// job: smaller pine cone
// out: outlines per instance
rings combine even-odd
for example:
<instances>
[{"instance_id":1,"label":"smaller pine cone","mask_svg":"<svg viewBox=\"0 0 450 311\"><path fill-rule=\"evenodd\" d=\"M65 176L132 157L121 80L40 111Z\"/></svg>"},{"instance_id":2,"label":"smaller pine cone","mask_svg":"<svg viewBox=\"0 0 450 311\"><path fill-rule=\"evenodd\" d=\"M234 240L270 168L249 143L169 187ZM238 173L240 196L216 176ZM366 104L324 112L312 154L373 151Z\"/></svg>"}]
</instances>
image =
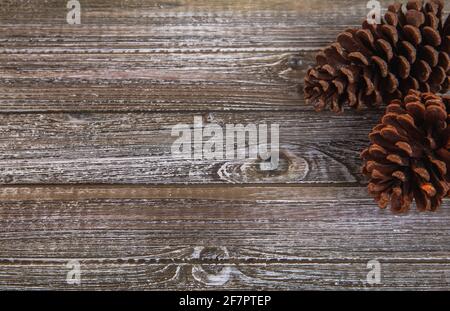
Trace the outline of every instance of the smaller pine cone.
<instances>
[{"instance_id":1,"label":"smaller pine cone","mask_svg":"<svg viewBox=\"0 0 450 311\"><path fill-rule=\"evenodd\" d=\"M419 211L429 210L434 211L441 205L444 197L449 195L450 165L450 98L437 96L433 94L410 90L407 96L402 100L393 100L388 106L380 124L373 129L369 136L371 145L362 152L361 156L364 162L363 172L369 179L368 191L384 210L390 203L392 211L399 212L407 212L414 198Z\"/></svg>"},{"instance_id":2,"label":"smaller pine cone","mask_svg":"<svg viewBox=\"0 0 450 311\"><path fill-rule=\"evenodd\" d=\"M317 111L329 109L335 112L342 112L346 106L356 109L364 107L377 107L394 99L402 99L410 89L418 90L422 92L445 93L449 90L450 52L450 18L444 19L443 13L444 5L444 0L409 0L404 12L399 2L390 6L381 24L375 25L364 22L361 28L348 29L339 34L335 42L317 54L315 67L309 69L305 77L304 94L307 101L314 105Z\"/></svg>"}]
</instances>

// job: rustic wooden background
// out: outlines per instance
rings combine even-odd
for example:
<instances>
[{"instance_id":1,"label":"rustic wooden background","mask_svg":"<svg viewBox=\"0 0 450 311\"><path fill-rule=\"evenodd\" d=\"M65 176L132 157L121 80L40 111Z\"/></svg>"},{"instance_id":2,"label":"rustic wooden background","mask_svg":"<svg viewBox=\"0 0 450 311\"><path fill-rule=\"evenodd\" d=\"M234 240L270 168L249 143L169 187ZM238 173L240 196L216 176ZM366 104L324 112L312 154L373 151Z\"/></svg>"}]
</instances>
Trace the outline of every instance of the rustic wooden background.
<instances>
[{"instance_id":1,"label":"rustic wooden background","mask_svg":"<svg viewBox=\"0 0 450 311\"><path fill-rule=\"evenodd\" d=\"M359 24L367 14L366 1L325 0L82 0L82 25L66 25L66 0L1 0L0 8L0 289L7 289L439 289L450 289L450 205L448 199L439 212L424 214L413 211L403 216L394 216L388 211L380 211L366 193L360 170L359 151L368 143L367 134L380 116L380 111L351 112L341 115L315 113L295 90L301 74L293 74L287 65L291 56L298 59L304 71L312 62L314 52L333 40L339 31ZM191 124L196 114L220 124L273 122L281 125L282 164L276 173L251 170L242 163L219 161L188 161L171 158L170 126L181 122ZM366 284L367 262L374 259L380 260L382 280L380 285ZM68 285L66 280L68 260L78 260L81 264L81 285ZM389 1L381 1L385 9Z\"/></svg>"}]
</instances>

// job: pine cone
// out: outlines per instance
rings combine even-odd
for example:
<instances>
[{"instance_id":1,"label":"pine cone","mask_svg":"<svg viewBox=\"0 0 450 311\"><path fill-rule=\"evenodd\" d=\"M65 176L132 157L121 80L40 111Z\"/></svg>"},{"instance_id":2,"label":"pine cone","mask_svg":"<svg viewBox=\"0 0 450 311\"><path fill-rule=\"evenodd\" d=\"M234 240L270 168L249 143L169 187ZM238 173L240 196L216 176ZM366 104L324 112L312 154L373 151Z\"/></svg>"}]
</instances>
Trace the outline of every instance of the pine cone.
<instances>
[{"instance_id":1,"label":"pine cone","mask_svg":"<svg viewBox=\"0 0 450 311\"><path fill-rule=\"evenodd\" d=\"M442 16L444 4L442 0L429 0L424 4L420 1L408 1L405 15L400 4L395 4L390 6L381 24L377 25L372 25L365 21L360 29L348 29L339 35L336 42L327 47L316 56L317 66L308 70L305 80L304 93L307 100L315 105L316 110L320 111L328 107L334 112L342 112L345 104L357 110L363 106L376 107L391 100L403 98L411 88L423 92L446 93L449 87L450 49L450 22L449 18L442 24Z\"/></svg>"},{"instance_id":2,"label":"pine cone","mask_svg":"<svg viewBox=\"0 0 450 311\"><path fill-rule=\"evenodd\" d=\"M380 124L375 127L369 136L371 143L370 147L364 150L361 155L364 161L363 172L370 180L368 187L369 193L373 195L381 208L386 208L390 201L392 210L396 212L404 212L408 210L414 198L419 210L436 210L441 204L444 197L449 195L450 167L450 97L442 98L436 95L411 90L403 100L393 100L388 106Z\"/></svg>"}]
</instances>

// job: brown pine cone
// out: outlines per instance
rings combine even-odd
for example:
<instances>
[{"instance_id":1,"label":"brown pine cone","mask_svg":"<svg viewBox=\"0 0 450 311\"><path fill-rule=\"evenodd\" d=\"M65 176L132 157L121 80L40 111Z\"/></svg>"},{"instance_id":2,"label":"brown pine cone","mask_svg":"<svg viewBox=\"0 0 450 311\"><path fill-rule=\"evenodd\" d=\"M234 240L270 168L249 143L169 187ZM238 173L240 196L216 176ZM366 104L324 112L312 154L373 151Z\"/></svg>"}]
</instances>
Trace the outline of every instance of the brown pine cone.
<instances>
[{"instance_id":1,"label":"brown pine cone","mask_svg":"<svg viewBox=\"0 0 450 311\"><path fill-rule=\"evenodd\" d=\"M444 93L449 89L450 49L450 22L448 17L443 25L442 16L444 4L442 0L428 0L424 5L422 1L410 1L406 5L406 13L402 13L402 6L398 4L391 5L381 24L377 25L372 25L365 21L360 29L349 29L340 34L335 42L316 55L316 67L309 69L305 78L304 94L306 99L315 105L316 110L320 111L326 108L336 112L342 112L345 104L357 110L363 106L376 107L393 99L399 99L406 95L410 89L419 90L423 92Z\"/></svg>"},{"instance_id":2,"label":"brown pine cone","mask_svg":"<svg viewBox=\"0 0 450 311\"><path fill-rule=\"evenodd\" d=\"M408 210L414 198L419 210L436 210L441 204L444 197L450 194L450 126L450 98L446 97L442 98L437 95L411 90L403 100L393 100L388 106L380 124L373 129L369 136L371 143L370 147L364 150L361 155L364 161L363 172L370 179L368 187L369 193L374 196L380 207L384 209L390 204L393 211L398 212L404 212Z\"/></svg>"}]
</instances>

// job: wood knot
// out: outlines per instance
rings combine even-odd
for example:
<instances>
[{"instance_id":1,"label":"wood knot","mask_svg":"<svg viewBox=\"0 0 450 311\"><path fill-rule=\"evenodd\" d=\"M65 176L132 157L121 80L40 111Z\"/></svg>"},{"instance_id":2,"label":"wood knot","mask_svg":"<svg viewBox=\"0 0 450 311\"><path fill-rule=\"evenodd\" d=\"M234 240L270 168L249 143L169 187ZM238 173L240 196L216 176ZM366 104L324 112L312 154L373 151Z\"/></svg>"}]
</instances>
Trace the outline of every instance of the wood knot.
<instances>
[{"instance_id":1,"label":"wood knot","mask_svg":"<svg viewBox=\"0 0 450 311\"><path fill-rule=\"evenodd\" d=\"M223 285L228 282L231 278L233 270L233 267L228 264L221 264L218 261L229 258L229 254L226 247L205 247L202 246L194 248L193 259L199 259L206 262L203 264L198 264L193 266L192 271L192 275L194 279L201 283L208 285L212 285L217 286Z\"/></svg>"},{"instance_id":2,"label":"wood knot","mask_svg":"<svg viewBox=\"0 0 450 311\"><path fill-rule=\"evenodd\" d=\"M293 55L289 57L287 61L287 65L290 69L295 70L297 70L301 68L303 64L303 62L299 55Z\"/></svg>"},{"instance_id":3,"label":"wood knot","mask_svg":"<svg viewBox=\"0 0 450 311\"><path fill-rule=\"evenodd\" d=\"M292 82L299 83L303 83L304 76L305 76L310 63L309 59L309 55L304 53L298 54L291 54L285 55L279 64L278 76L287 81Z\"/></svg>"},{"instance_id":4,"label":"wood knot","mask_svg":"<svg viewBox=\"0 0 450 311\"><path fill-rule=\"evenodd\" d=\"M263 161L261 159L253 160L246 160L227 162L220 167L217 174L220 179L231 183L282 183L289 182L294 183L305 179L309 171L309 167L308 163L304 158L296 156L291 152L287 150L280 150L277 168L272 170L264 169L271 160Z\"/></svg>"}]
</instances>

